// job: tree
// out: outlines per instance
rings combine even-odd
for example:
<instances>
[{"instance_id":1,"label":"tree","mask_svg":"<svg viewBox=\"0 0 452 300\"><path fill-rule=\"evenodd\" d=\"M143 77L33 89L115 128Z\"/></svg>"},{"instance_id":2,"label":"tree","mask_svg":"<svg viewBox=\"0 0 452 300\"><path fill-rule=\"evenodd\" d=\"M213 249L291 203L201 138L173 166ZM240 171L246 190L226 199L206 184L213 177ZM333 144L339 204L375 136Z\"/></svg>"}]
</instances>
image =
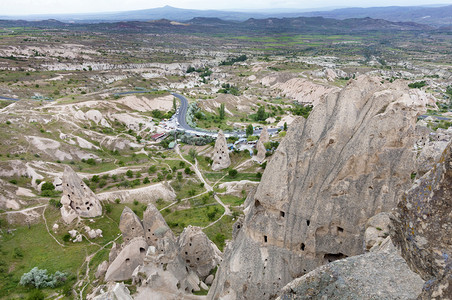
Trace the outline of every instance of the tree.
<instances>
[{"instance_id":1,"label":"tree","mask_svg":"<svg viewBox=\"0 0 452 300\"><path fill-rule=\"evenodd\" d=\"M224 103L221 103L219 110L219 116L222 121L225 117L225 107Z\"/></svg>"},{"instance_id":2,"label":"tree","mask_svg":"<svg viewBox=\"0 0 452 300\"><path fill-rule=\"evenodd\" d=\"M192 147L189 151L189 155L194 162L196 158L197 157L197 153L195 149L193 148Z\"/></svg>"},{"instance_id":3,"label":"tree","mask_svg":"<svg viewBox=\"0 0 452 300\"><path fill-rule=\"evenodd\" d=\"M133 171L132 170L128 170L126 173L126 175L130 178L134 177L133 176Z\"/></svg>"},{"instance_id":4,"label":"tree","mask_svg":"<svg viewBox=\"0 0 452 300\"><path fill-rule=\"evenodd\" d=\"M283 130L286 131L287 131L287 121L286 123L285 121Z\"/></svg>"},{"instance_id":5,"label":"tree","mask_svg":"<svg viewBox=\"0 0 452 300\"><path fill-rule=\"evenodd\" d=\"M25 286L30 285L28 286L33 286L38 289L47 287L54 288L62 283L66 281L67 275L64 273L58 271L51 275L47 275L47 270L43 269L39 269L35 267L29 272L23 274L20 280L20 284Z\"/></svg>"},{"instance_id":6,"label":"tree","mask_svg":"<svg viewBox=\"0 0 452 300\"><path fill-rule=\"evenodd\" d=\"M251 124L249 124L246 128L246 135L247 137L253 135L254 131L253 125Z\"/></svg>"},{"instance_id":7,"label":"tree","mask_svg":"<svg viewBox=\"0 0 452 300\"><path fill-rule=\"evenodd\" d=\"M177 107L177 102L175 96L173 99L173 108L176 113Z\"/></svg>"},{"instance_id":8,"label":"tree","mask_svg":"<svg viewBox=\"0 0 452 300\"><path fill-rule=\"evenodd\" d=\"M256 120L259 121L264 121L266 118L265 108L262 105L258 110L256 116Z\"/></svg>"}]
</instances>

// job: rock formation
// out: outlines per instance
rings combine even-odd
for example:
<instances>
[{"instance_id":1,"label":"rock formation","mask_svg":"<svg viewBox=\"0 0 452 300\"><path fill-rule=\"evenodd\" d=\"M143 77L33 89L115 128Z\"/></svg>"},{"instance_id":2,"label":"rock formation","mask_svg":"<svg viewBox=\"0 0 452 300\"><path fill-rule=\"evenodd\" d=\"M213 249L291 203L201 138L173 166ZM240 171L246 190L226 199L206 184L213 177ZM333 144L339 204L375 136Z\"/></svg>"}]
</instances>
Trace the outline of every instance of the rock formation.
<instances>
[{"instance_id":1,"label":"rock formation","mask_svg":"<svg viewBox=\"0 0 452 300\"><path fill-rule=\"evenodd\" d=\"M398 205L397 213L393 220L394 225L391 231L394 242L401 250L403 256L412 270L418 273L427 282L421 297L423 299L445 299L452 296L452 209L452 142L449 142L438 162L432 169L416 182L412 188L404 194Z\"/></svg>"},{"instance_id":2,"label":"rock formation","mask_svg":"<svg viewBox=\"0 0 452 300\"><path fill-rule=\"evenodd\" d=\"M120 281L130 279L135 268L143 264L145 255L148 247L147 243L143 237L136 237L129 241L117 256L113 262L109 266L105 275L105 281Z\"/></svg>"},{"instance_id":3,"label":"rock formation","mask_svg":"<svg viewBox=\"0 0 452 300\"><path fill-rule=\"evenodd\" d=\"M76 217L85 217L89 218L99 216L102 214L102 208L99 200L95 194L91 190L78 176L69 166L66 166L63 176L63 194L61 200L62 205L61 209L62 218L65 223L70 224Z\"/></svg>"},{"instance_id":4,"label":"rock formation","mask_svg":"<svg viewBox=\"0 0 452 300\"><path fill-rule=\"evenodd\" d=\"M410 270L403 258L399 255L388 237L386 243L385 249L336 261L320 267L309 273L289 283L282 291L279 300L306 299L327 299L331 300L354 299L416 299L421 292L424 281L415 273Z\"/></svg>"},{"instance_id":5,"label":"rock formation","mask_svg":"<svg viewBox=\"0 0 452 300\"><path fill-rule=\"evenodd\" d=\"M215 144L213 156L212 170L216 171L224 169L230 166L231 162L229 156L229 151L228 151L226 139L222 131L220 130L217 137Z\"/></svg>"},{"instance_id":6,"label":"rock formation","mask_svg":"<svg viewBox=\"0 0 452 300\"><path fill-rule=\"evenodd\" d=\"M365 226L364 241L365 251L375 251L375 249L378 249L385 239L389 234L390 217L389 213L383 212L370 218L367 222Z\"/></svg>"},{"instance_id":7,"label":"rock formation","mask_svg":"<svg viewBox=\"0 0 452 300\"><path fill-rule=\"evenodd\" d=\"M270 141L267 127L265 125L262 130L260 135L259 140L260 141L264 144Z\"/></svg>"},{"instance_id":8,"label":"rock formation","mask_svg":"<svg viewBox=\"0 0 452 300\"><path fill-rule=\"evenodd\" d=\"M262 163L266 157L266 149L263 143L259 140L256 145L257 153L256 157L254 158L260 163Z\"/></svg>"},{"instance_id":9,"label":"rock formation","mask_svg":"<svg viewBox=\"0 0 452 300\"><path fill-rule=\"evenodd\" d=\"M200 275L204 278L210 274L211 270L217 266L221 259L221 253L216 247L198 227L190 227L183 232L178 240L163 218L159 211L150 203L143 215L143 223L127 206L123 211L120 222L120 228L123 234L124 245L120 246L114 244L110 252L109 259L110 264L105 275L105 281L112 281L132 279L139 288L137 299L194 299L190 292L197 291L207 286L200 280Z\"/></svg>"},{"instance_id":10,"label":"rock formation","mask_svg":"<svg viewBox=\"0 0 452 300\"><path fill-rule=\"evenodd\" d=\"M260 163L262 163L264 160L266 156L266 152L265 143L267 143L270 141L268 131L266 126L265 125L261 132L259 139L256 146L257 152L256 160Z\"/></svg>"},{"instance_id":11,"label":"rock formation","mask_svg":"<svg viewBox=\"0 0 452 300\"><path fill-rule=\"evenodd\" d=\"M221 259L221 253L218 249L215 244L212 243L200 227L195 227L190 225L184 229L178 240L179 250L180 255L185 261L191 270L195 271L200 278L206 278L212 269L220 263Z\"/></svg>"},{"instance_id":12,"label":"rock formation","mask_svg":"<svg viewBox=\"0 0 452 300\"><path fill-rule=\"evenodd\" d=\"M126 206L123 211L120 218L119 228L122 233L124 243L127 243L136 237L140 237L144 238L144 229L140 219L138 217L130 208Z\"/></svg>"},{"instance_id":13,"label":"rock formation","mask_svg":"<svg viewBox=\"0 0 452 300\"><path fill-rule=\"evenodd\" d=\"M412 147L418 138L415 130L417 117L425 107L425 103L415 97L411 97L411 91L402 83L382 84L379 78L362 76L355 80L351 80L342 91L330 94L314 108L307 120L300 118L293 124L266 169L256 192L249 195L245 205L245 219L236 232L235 240L227 250L209 294L212 299L268 299L273 297L284 285L323 264L363 252L364 225L371 216L383 211L388 211L395 207L399 195L411 185L410 175L415 169L415 159Z\"/></svg>"}]
</instances>

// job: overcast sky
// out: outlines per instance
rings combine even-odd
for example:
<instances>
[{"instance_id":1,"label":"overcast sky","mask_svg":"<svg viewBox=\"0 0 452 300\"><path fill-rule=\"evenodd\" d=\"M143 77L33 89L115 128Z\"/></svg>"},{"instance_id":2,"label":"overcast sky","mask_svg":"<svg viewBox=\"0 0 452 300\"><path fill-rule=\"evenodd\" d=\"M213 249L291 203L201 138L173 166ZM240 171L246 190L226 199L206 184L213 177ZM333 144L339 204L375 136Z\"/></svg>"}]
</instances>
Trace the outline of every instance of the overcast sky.
<instances>
[{"instance_id":1,"label":"overcast sky","mask_svg":"<svg viewBox=\"0 0 452 300\"><path fill-rule=\"evenodd\" d=\"M67 13L107 12L116 11L121 11L143 9L161 7L167 5L181 8L202 9L257 9L280 8L297 8L301 9L329 7L347 7L354 6L361 7L382 6L401 5L399 6L434 4L452 4L452 0L308 0L230 0L226 1L210 0L0 0L0 15Z\"/></svg>"}]
</instances>

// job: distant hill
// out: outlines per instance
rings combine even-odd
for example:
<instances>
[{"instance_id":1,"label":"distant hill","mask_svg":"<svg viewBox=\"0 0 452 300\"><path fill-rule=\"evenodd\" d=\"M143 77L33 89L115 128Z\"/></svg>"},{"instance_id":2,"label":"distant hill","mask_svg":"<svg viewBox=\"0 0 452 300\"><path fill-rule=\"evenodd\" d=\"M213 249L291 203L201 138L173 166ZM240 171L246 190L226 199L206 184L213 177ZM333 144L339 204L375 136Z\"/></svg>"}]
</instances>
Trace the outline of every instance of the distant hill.
<instances>
[{"instance_id":1,"label":"distant hill","mask_svg":"<svg viewBox=\"0 0 452 300\"><path fill-rule=\"evenodd\" d=\"M360 8L350 8L338 9L330 11L322 11L306 13L302 13L303 16L321 16L327 18L341 19L358 18L362 18L369 17L375 19L382 19L397 22L413 22L438 26L448 26L452 25L452 5L447 6L437 7L426 7L420 6L402 7L398 6L384 7Z\"/></svg>"},{"instance_id":2,"label":"distant hill","mask_svg":"<svg viewBox=\"0 0 452 300\"><path fill-rule=\"evenodd\" d=\"M210 34L214 33L239 34L245 34L314 33L341 34L366 32L371 31L424 31L435 30L432 26L410 22L392 22L383 20L368 18L358 18L341 20L318 17L276 18L257 19L252 18L242 22L232 21L227 21L216 18L204 18L198 17L184 22L177 22L164 19L148 21L138 21L116 22L92 23L87 24L81 23L63 23L55 20L39 21L24 21L0 20L0 27L27 27L50 28L62 28L70 30L81 30L105 32L130 33L203 33Z\"/></svg>"},{"instance_id":3,"label":"distant hill","mask_svg":"<svg viewBox=\"0 0 452 300\"><path fill-rule=\"evenodd\" d=\"M167 6L149 9L110 13L76 14L54 15L3 16L0 15L0 19L8 20L21 19L31 21L53 19L65 22L86 23L112 22L125 21L144 21L166 19L177 21L185 21L198 18L208 18L219 19L229 21L244 21L252 18L256 19L275 18L294 18L303 16L308 17L321 17L337 19L364 18L369 17L375 19L382 19L395 22L413 22L438 26L450 26L452 23L452 5L439 7L428 7L422 6L400 7L396 6L386 7L360 8L347 8L324 11L320 11L306 12L306 10L299 10L295 9L290 12L287 10L276 9L272 11L262 10L242 12L236 11L203 10L183 9Z\"/></svg>"}]
</instances>

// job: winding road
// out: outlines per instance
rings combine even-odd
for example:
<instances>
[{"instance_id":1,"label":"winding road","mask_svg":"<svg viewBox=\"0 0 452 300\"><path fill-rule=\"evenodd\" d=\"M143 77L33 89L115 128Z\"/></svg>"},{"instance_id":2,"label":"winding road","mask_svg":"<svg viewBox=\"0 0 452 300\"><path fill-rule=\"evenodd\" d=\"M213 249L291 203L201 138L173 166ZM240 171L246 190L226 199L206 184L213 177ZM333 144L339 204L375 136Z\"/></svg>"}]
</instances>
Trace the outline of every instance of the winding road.
<instances>
[{"instance_id":1,"label":"winding road","mask_svg":"<svg viewBox=\"0 0 452 300\"><path fill-rule=\"evenodd\" d=\"M188 108L188 100L182 95L175 93L171 94L180 100L181 104L175 115L177 119L178 129L186 131L188 133L203 136L209 135L208 136L216 137L219 133L205 130L201 130L197 128L194 128L188 125L186 121L186 116ZM235 131L233 132L225 132L226 137L236 136L243 137L246 135L246 131ZM277 133L278 131L283 129L283 126L278 128L269 128L267 133L272 134ZM261 133L262 129L256 129L253 134L258 135Z\"/></svg>"}]
</instances>

